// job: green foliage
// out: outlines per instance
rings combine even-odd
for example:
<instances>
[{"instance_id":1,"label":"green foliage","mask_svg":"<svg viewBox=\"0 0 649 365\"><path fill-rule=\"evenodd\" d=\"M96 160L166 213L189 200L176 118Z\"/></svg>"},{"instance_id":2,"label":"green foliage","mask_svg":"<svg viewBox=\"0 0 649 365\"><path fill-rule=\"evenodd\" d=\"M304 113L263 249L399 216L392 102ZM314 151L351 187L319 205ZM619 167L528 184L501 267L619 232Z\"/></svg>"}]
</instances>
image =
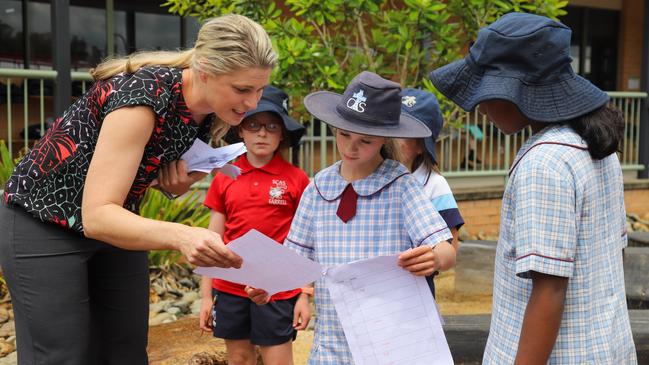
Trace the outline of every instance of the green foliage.
<instances>
[{"instance_id":1,"label":"green foliage","mask_svg":"<svg viewBox=\"0 0 649 365\"><path fill-rule=\"evenodd\" d=\"M0 190L4 189L4 185L11 175L15 167L15 163L10 154L4 140L0 140Z\"/></svg>"},{"instance_id":2,"label":"green foliage","mask_svg":"<svg viewBox=\"0 0 649 365\"><path fill-rule=\"evenodd\" d=\"M210 219L210 213L209 209L202 205L202 198L201 194L198 190L194 190L176 199L170 200L157 190L153 189L148 189L143 199L140 210L140 215L146 218L179 223L197 227L207 227ZM168 250L158 250L149 252L149 265L159 267L168 267L177 261L181 256L180 252Z\"/></svg>"},{"instance_id":3,"label":"green foliage","mask_svg":"<svg viewBox=\"0 0 649 365\"><path fill-rule=\"evenodd\" d=\"M425 76L428 72L462 57L471 41L475 39L478 29L490 23L505 13L513 11L531 12L555 18L566 13L564 9L568 2L560 0L404 0L400 2L375 0L285 0L279 9L274 0L168 0L163 4L170 12L186 16L198 17L200 21L231 12L245 15L259 22L269 33L279 54L279 67L274 71L273 82L298 101L310 92L323 89L341 92L353 76L364 70L370 70L398 82L402 85L434 89ZM456 107L442 98L442 107L448 120L453 120ZM308 116L300 103L294 102L294 109L305 120Z\"/></svg>"}]
</instances>

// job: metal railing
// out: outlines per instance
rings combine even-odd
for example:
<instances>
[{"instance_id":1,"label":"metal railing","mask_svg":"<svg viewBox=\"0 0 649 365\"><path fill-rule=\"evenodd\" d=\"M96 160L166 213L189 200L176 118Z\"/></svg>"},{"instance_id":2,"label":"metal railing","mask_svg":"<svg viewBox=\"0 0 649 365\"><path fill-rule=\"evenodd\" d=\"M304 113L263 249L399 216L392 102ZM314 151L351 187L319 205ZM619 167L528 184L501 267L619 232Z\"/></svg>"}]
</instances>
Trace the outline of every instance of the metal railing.
<instances>
[{"instance_id":1,"label":"metal railing","mask_svg":"<svg viewBox=\"0 0 649 365\"><path fill-rule=\"evenodd\" d=\"M0 139L6 139L8 148L11 155L14 156L14 119L12 94L17 94L11 90L14 86L18 88L17 92L22 95L22 116L23 138L22 148L26 149L30 147L29 143L30 141L41 137L45 130L46 114L46 107L51 107L51 105L46 105L46 98L45 91L46 81L52 81L56 79L57 71L51 70L0 69L0 83L4 83L6 105L4 103L6 119L0 114L0 125L6 124L6 135L0 131ZM88 82L92 82L92 78L88 72L71 72L71 76L72 80L81 82L81 92L84 93ZM40 136L29 136L29 127L34 124L34 121L38 122L40 129ZM30 99L38 97L36 110L30 110ZM37 84L36 89L38 94L30 94L35 81ZM30 115L35 112L38 117L30 119Z\"/></svg>"},{"instance_id":2,"label":"metal railing","mask_svg":"<svg viewBox=\"0 0 649 365\"><path fill-rule=\"evenodd\" d=\"M445 127L440 135L437 145L438 164L446 177L506 176L510 165L518 149L531 134L528 128L514 135L506 135L501 132L482 115L474 112L461 114L460 127ZM29 148L40 135L30 135L29 127L36 125L40 127L39 134L43 133L47 119L52 117L52 97L45 94L46 86L56 78L57 72L53 70L0 69L0 83L4 83L5 97L0 96L0 139L6 140L10 152L15 157L19 149ZM306 121L307 131L298 150L289 149L289 161L301 167L309 176L338 160L335 141L325 123L312 121ZM644 168L639 162L639 143L649 143L649 141L640 141L640 111L642 101L648 97L646 92L609 92L613 104L623 112L626 126L624 140L620 157L623 168L627 170L640 170ZM72 72L72 81L79 83L77 91L83 93L93 78L86 72ZM23 132L21 137L17 136L16 129L22 127ZM15 110L22 101L22 113ZM12 95L22 95L12 100Z\"/></svg>"},{"instance_id":3,"label":"metal railing","mask_svg":"<svg viewBox=\"0 0 649 365\"><path fill-rule=\"evenodd\" d=\"M464 114L461 118L461 128L452 128L446 127L440 135L437 145L437 152L440 168L446 177L483 176L506 176L510 166L518 150L531 134L531 130L527 128L513 135L506 135L489 122L486 116L475 112ZM647 93L641 92L607 92L611 99L611 103L617 107L623 114L625 122L625 131L623 143L619 157L624 170L643 170L643 165L639 164L640 126L640 113L642 101L647 98Z\"/></svg>"}]
</instances>

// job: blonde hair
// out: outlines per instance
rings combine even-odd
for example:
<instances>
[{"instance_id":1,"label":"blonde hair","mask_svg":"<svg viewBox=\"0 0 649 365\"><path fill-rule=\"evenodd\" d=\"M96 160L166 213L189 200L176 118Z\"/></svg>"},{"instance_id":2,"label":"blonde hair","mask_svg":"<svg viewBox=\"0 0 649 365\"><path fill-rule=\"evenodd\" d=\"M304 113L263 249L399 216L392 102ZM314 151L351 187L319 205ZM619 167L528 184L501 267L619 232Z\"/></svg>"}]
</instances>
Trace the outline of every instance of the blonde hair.
<instances>
[{"instance_id":1,"label":"blonde hair","mask_svg":"<svg viewBox=\"0 0 649 365\"><path fill-rule=\"evenodd\" d=\"M105 80L123 72L132 73L145 66L163 66L181 68L189 68L213 75L223 74L246 68L274 68L277 63L277 55L272 46L270 38L261 25L242 15L230 14L211 19L204 23L200 29L194 47L188 50L170 51L137 52L125 57L107 59L89 72L95 80ZM212 135L220 138L230 127L223 122L217 119L212 128Z\"/></svg>"}]
</instances>

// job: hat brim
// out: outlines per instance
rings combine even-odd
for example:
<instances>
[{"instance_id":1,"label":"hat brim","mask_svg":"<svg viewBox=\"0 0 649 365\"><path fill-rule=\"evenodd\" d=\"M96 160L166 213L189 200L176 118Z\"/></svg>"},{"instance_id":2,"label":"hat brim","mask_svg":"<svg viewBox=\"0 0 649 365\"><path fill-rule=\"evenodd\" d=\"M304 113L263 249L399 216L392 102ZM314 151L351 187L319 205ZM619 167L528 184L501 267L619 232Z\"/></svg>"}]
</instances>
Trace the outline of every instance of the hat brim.
<instances>
[{"instance_id":1,"label":"hat brim","mask_svg":"<svg viewBox=\"0 0 649 365\"><path fill-rule=\"evenodd\" d=\"M567 77L553 82L539 85L527 83L519 78L486 72L482 73L477 72L468 65L466 59L461 59L433 71L428 75L434 86L444 95L466 111L473 111L478 104L488 100L501 99L514 103L525 116L534 121L548 123L565 121L579 117L599 108L609 101L609 96L584 78L571 72L567 73Z\"/></svg>"},{"instance_id":2,"label":"hat brim","mask_svg":"<svg viewBox=\"0 0 649 365\"><path fill-rule=\"evenodd\" d=\"M435 143L437 142L432 139L434 138L425 138L424 141L424 146L426 150L431 157L434 163L438 163L437 162L435 147Z\"/></svg>"},{"instance_id":3,"label":"hat brim","mask_svg":"<svg viewBox=\"0 0 649 365\"><path fill-rule=\"evenodd\" d=\"M323 121L333 127L355 133L374 136L397 138L422 138L431 136L431 132L424 123L411 116L401 113L398 125L393 127L373 125L369 125L349 120L340 115L336 110L336 105L340 102L342 95L336 93L325 91L319 91L307 95L304 100L304 104L307 110L315 117Z\"/></svg>"},{"instance_id":4,"label":"hat brim","mask_svg":"<svg viewBox=\"0 0 649 365\"><path fill-rule=\"evenodd\" d=\"M293 119L281 108L271 103L260 101L255 109L246 113L243 119L264 112L272 112L279 116L283 123L287 135L290 140L289 144L291 147L295 147L299 146L300 141L305 132L305 127ZM238 136L236 129L231 129L231 133L228 133L224 139L228 143L234 143L242 141Z\"/></svg>"}]
</instances>

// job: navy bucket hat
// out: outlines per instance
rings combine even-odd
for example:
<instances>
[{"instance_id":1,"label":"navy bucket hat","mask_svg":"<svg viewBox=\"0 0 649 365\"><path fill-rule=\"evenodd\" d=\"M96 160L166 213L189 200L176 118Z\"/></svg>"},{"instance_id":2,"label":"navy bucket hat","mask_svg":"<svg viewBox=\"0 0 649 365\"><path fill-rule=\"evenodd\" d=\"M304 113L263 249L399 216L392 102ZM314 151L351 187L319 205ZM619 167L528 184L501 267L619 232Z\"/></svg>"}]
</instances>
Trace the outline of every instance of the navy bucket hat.
<instances>
[{"instance_id":1,"label":"navy bucket hat","mask_svg":"<svg viewBox=\"0 0 649 365\"><path fill-rule=\"evenodd\" d=\"M298 147L301 138L305 132L305 127L289 116L288 111L288 96L284 91L272 86L266 86L263 91L262 97L258 103L257 108L247 112L244 117L244 119L262 112L272 112L279 116L283 123L291 147ZM224 138L227 143L235 143L241 141L237 133L237 128L231 128Z\"/></svg>"},{"instance_id":2,"label":"navy bucket hat","mask_svg":"<svg viewBox=\"0 0 649 365\"><path fill-rule=\"evenodd\" d=\"M414 117L423 122L432 132L432 136L424 138L424 144L426 151L431 157L433 161L437 164L435 148L435 144L444 122L442 114L437 99L433 93L419 89L409 88L402 89L402 99L401 112Z\"/></svg>"},{"instance_id":3,"label":"navy bucket hat","mask_svg":"<svg viewBox=\"0 0 649 365\"><path fill-rule=\"evenodd\" d=\"M514 103L525 116L537 122L559 122L569 120L586 114L606 104L609 100L608 95L586 80L573 72L571 65L570 48L571 28L543 16L521 13L508 13L487 27L480 30L476 41L465 58L432 71L429 76L432 82L439 91L466 111L471 111L481 102L494 99L502 99Z\"/></svg>"},{"instance_id":4,"label":"navy bucket hat","mask_svg":"<svg viewBox=\"0 0 649 365\"><path fill-rule=\"evenodd\" d=\"M401 113L401 88L399 84L385 79L374 73L364 71L357 75L348 85L343 95L326 91L319 91L307 95L304 100L305 107L312 115L333 127L355 133L376 136L400 138L421 138L430 136L431 132L424 123L409 115Z\"/></svg>"}]
</instances>

